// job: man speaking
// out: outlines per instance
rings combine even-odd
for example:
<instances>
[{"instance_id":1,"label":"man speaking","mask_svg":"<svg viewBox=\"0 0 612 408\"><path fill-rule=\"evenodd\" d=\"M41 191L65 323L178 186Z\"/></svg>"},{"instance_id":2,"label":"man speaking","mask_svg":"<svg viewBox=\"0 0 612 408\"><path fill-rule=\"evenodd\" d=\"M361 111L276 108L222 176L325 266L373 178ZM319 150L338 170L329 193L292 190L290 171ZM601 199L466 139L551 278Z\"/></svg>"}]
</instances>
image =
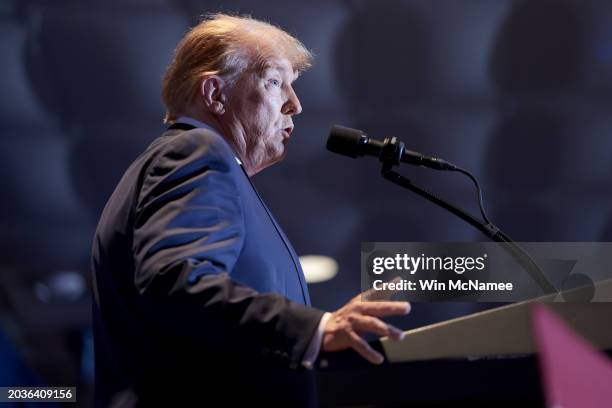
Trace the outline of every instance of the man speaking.
<instances>
[{"instance_id":1,"label":"man speaking","mask_svg":"<svg viewBox=\"0 0 612 408\"><path fill-rule=\"evenodd\" d=\"M94 326L96 362L96 406L188 406L235 405L240 402L292 405L312 405L316 398L309 390L310 369L320 350L335 351L352 348L371 363L380 363L383 358L360 337L366 332L399 340L402 333L379 318L409 312L408 302L362 302L358 296L332 314L311 307L306 283L295 251L252 184L249 177L284 158L294 127L292 118L303 110L291 84L311 63L311 54L299 41L277 27L249 18L218 14L209 17L187 33L179 45L163 79L162 94L169 129L155 141L128 168L105 207L94 238L92 260L94 280Z\"/></svg>"}]
</instances>

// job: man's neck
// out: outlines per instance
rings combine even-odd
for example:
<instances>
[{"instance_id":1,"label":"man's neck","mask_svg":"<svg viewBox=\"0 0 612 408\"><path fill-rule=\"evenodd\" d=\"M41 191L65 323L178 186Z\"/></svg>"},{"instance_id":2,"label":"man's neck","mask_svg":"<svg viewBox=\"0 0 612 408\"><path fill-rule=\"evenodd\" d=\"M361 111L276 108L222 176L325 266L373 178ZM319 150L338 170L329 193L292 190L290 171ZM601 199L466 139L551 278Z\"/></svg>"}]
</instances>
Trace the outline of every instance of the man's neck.
<instances>
[{"instance_id":1,"label":"man's neck","mask_svg":"<svg viewBox=\"0 0 612 408\"><path fill-rule=\"evenodd\" d=\"M207 128L214 131L220 135L225 136L225 133L223 127L217 118L213 117L209 115L205 115L198 111L193 109L187 109L177 116L177 120L174 122L181 122L181 119L186 120L193 121L198 123L187 123L194 126L199 127Z\"/></svg>"}]
</instances>

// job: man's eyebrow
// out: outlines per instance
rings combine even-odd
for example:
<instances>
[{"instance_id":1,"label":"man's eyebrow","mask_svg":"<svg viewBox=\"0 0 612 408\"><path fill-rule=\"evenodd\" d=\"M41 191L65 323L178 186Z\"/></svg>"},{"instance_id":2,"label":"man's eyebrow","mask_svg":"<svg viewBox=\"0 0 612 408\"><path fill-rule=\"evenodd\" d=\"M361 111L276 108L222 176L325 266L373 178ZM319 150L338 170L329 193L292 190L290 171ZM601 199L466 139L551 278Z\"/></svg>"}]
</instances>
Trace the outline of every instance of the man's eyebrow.
<instances>
[{"instance_id":1,"label":"man's eyebrow","mask_svg":"<svg viewBox=\"0 0 612 408\"><path fill-rule=\"evenodd\" d=\"M285 79L290 83L292 83L299 78L299 72L294 70L287 70L286 67L276 64L268 64L263 66L261 73L263 75L267 73L268 71L272 70L276 71Z\"/></svg>"},{"instance_id":2,"label":"man's eyebrow","mask_svg":"<svg viewBox=\"0 0 612 408\"><path fill-rule=\"evenodd\" d=\"M271 65L265 65L261 67L259 71L259 75L264 76L269 75L271 71L275 71L279 73L280 75L281 71L278 67Z\"/></svg>"},{"instance_id":3,"label":"man's eyebrow","mask_svg":"<svg viewBox=\"0 0 612 408\"><path fill-rule=\"evenodd\" d=\"M281 72L281 71L278 67L272 66L265 66L262 71L262 72L275 71Z\"/></svg>"}]
</instances>

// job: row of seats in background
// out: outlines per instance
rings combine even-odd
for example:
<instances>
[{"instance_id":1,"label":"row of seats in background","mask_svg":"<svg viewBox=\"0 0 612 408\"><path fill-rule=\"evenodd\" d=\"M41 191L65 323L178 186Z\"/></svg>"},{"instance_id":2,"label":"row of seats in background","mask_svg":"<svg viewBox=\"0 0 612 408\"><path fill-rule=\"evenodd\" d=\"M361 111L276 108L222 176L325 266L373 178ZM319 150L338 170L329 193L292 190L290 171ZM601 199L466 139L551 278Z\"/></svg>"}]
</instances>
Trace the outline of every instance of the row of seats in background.
<instances>
[{"instance_id":1,"label":"row of seats in background","mask_svg":"<svg viewBox=\"0 0 612 408\"><path fill-rule=\"evenodd\" d=\"M362 129L375 137L400 136L412 149L438 155L474 171L484 183L487 206L495 222L517 240L610 240L612 236L612 114L612 5L604 1L487 1L426 0L410 1L203 1L191 0L71 1L4 1L0 7L0 82L1 182L0 288L4 329L26 354L27 360L47 383L90 383L92 374L89 331L89 247L99 212L124 169L143 148L164 130L158 85L175 45L199 14L216 11L250 14L282 26L300 38L316 55L314 67L295 83L303 105L287 160L254 179L300 254L313 253L335 256L341 268L335 280L312 286L313 304L332 310L359 290L359 242L364 241L404 241L479 240L483 238L458 220L381 180L376 161L353 161L331 155L323 149L330 125L337 123ZM463 206L475 211L473 187L459 176L403 167L400 171ZM418 325L467 312L475 307L432 306L415 310L407 325Z\"/></svg>"}]
</instances>

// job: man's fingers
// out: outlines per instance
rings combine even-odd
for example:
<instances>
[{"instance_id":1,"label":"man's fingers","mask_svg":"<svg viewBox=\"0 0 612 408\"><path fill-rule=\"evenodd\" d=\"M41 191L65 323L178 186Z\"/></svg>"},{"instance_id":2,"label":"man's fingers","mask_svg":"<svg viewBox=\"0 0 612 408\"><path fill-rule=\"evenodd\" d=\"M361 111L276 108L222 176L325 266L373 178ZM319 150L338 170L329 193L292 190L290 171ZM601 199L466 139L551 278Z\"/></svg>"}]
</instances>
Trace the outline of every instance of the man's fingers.
<instances>
[{"instance_id":1,"label":"man's fingers","mask_svg":"<svg viewBox=\"0 0 612 408\"><path fill-rule=\"evenodd\" d=\"M350 331L349 334L351 341L351 347L359 354L364 358L370 362L374 364L381 364L384 360L383 356L372 348L366 341L353 331Z\"/></svg>"},{"instance_id":2,"label":"man's fingers","mask_svg":"<svg viewBox=\"0 0 612 408\"><path fill-rule=\"evenodd\" d=\"M366 332L372 333L380 336L384 336L388 335L388 329L386 324L380 320L374 317L370 316L358 315L352 316L352 326L356 331L361 333Z\"/></svg>"},{"instance_id":3,"label":"man's fingers","mask_svg":"<svg viewBox=\"0 0 612 408\"><path fill-rule=\"evenodd\" d=\"M389 301L382 301L378 302L360 302L355 308L362 314L380 317L384 317L388 316L408 314L411 308L409 302Z\"/></svg>"},{"instance_id":4,"label":"man's fingers","mask_svg":"<svg viewBox=\"0 0 612 408\"><path fill-rule=\"evenodd\" d=\"M387 336L393 340L401 340L403 337L403 332L399 329L391 325L384 322L377 318L370 316L357 315L353 317L353 328L359 332L367 332L375 334L379 336Z\"/></svg>"}]
</instances>

